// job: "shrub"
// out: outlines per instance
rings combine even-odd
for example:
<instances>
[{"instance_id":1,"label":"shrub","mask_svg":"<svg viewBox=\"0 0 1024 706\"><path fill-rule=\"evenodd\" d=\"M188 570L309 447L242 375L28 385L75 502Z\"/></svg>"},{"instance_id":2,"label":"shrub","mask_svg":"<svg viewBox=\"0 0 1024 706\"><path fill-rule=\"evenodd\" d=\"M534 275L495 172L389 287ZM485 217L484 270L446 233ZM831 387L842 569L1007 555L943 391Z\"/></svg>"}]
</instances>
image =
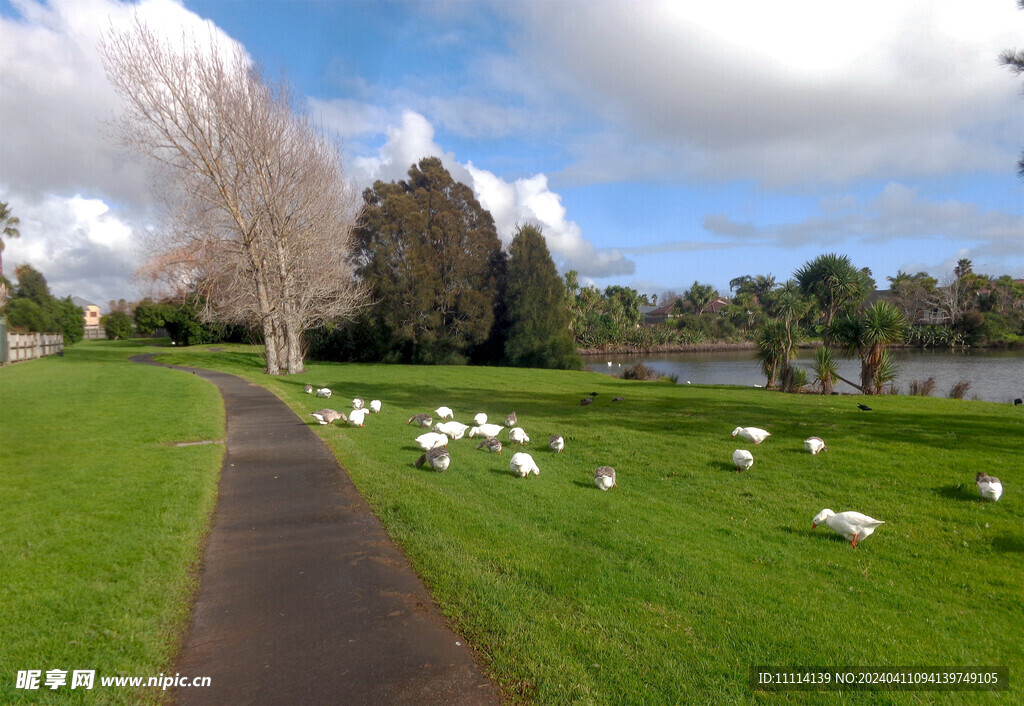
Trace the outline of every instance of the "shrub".
<instances>
[{"instance_id":1,"label":"shrub","mask_svg":"<svg viewBox=\"0 0 1024 706\"><path fill-rule=\"evenodd\" d=\"M638 362L637 364L625 370L622 375L623 379L632 380L650 380L657 377L657 373L645 365L641 362Z\"/></svg>"},{"instance_id":2,"label":"shrub","mask_svg":"<svg viewBox=\"0 0 1024 706\"><path fill-rule=\"evenodd\" d=\"M930 396L936 385L935 377L929 377L926 381L920 381L915 379L910 381L909 385L908 394L912 396Z\"/></svg>"},{"instance_id":3,"label":"shrub","mask_svg":"<svg viewBox=\"0 0 1024 706\"><path fill-rule=\"evenodd\" d=\"M109 314L102 316L100 322L105 330L108 339L114 340L131 338L133 331L133 323L131 318L127 313L120 311L114 311Z\"/></svg>"},{"instance_id":4,"label":"shrub","mask_svg":"<svg viewBox=\"0 0 1024 706\"><path fill-rule=\"evenodd\" d=\"M972 384L966 380L961 380L952 387L949 392L949 398L962 400Z\"/></svg>"}]
</instances>

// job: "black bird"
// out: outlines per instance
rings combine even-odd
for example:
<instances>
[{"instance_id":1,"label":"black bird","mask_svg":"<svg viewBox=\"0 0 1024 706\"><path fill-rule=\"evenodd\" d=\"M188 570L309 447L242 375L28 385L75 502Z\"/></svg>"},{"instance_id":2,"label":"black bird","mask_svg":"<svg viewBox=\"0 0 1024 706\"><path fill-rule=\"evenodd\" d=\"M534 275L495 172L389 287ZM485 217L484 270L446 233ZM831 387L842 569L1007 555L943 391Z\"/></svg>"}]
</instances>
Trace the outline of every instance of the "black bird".
<instances>
[{"instance_id":1,"label":"black bird","mask_svg":"<svg viewBox=\"0 0 1024 706\"><path fill-rule=\"evenodd\" d=\"M580 404L581 406L585 406L591 404L593 401L593 399L589 397L580 400Z\"/></svg>"},{"instance_id":2,"label":"black bird","mask_svg":"<svg viewBox=\"0 0 1024 706\"><path fill-rule=\"evenodd\" d=\"M872 408L866 405L862 404L859 403L857 406L860 410L865 411L872 411Z\"/></svg>"},{"instance_id":3,"label":"black bird","mask_svg":"<svg viewBox=\"0 0 1024 706\"><path fill-rule=\"evenodd\" d=\"M590 392L589 395L591 397L596 397L598 394L598 392Z\"/></svg>"},{"instance_id":4,"label":"black bird","mask_svg":"<svg viewBox=\"0 0 1024 706\"><path fill-rule=\"evenodd\" d=\"M1015 398L1014 401L1014 405L1020 405L1024 404L1024 399L1019 398Z\"/></svg>"}]
</instances>

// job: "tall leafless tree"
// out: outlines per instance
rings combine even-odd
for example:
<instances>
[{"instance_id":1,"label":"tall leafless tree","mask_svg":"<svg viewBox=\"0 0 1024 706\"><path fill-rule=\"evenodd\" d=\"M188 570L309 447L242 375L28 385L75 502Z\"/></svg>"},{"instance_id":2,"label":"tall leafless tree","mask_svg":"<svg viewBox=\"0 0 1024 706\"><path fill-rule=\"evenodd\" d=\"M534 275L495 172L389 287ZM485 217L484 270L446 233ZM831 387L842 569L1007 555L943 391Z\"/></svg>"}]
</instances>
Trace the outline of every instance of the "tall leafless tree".
<instances>
[{"instance_id":1,"label":"tall leafless tree","mask_svg":"<svg viewBox=\"0 0 1024 706\"><path fill-rule=\"evenodd\" d=\"M211 35L206 42L184 36L179 44L163 40L138 20L127 31L110 31L101 48L107 75L123 99L124 110L119 123L121 140L160 164L157 192L169 210L167 227L151 243L150 274L167 266L174 281L191 281L206 300L209 318L259 326L263 332L268 373L303 371L302 332L314 326L350 315L365 301L350 264L351 232L357 217L359 195L345 177L338 149L300 108L287 82L269 83L239 47L218 46Z\"/></svg>"}]
</instances>

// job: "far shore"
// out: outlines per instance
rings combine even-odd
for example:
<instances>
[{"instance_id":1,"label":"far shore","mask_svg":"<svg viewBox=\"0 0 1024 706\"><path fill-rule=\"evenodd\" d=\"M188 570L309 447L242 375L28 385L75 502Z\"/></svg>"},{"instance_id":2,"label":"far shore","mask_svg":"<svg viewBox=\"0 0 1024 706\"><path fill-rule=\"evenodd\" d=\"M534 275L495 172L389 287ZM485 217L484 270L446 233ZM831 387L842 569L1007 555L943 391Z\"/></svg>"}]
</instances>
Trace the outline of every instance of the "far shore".
<instances>
[{"instance_id":1,"label":"far shore","mask_svg":"<svg viewBox=\"0 0 1024 706\"><path fill-rule=\"evenodd\" d=\"M592 348L578 348L577 353L582 356L619 355L644 355L664 353L689 353L756 350L756 345L750 341L740 342L709 342L689 344L659 344L641 347L624 344L618 344ZM998 350L1018 350L1024 348L1024 345L1015 343L997 343L990 345L969 347L963 346L955 347L961 350L973 349ZM819 341L807 341L797 344L798 349L814 349L824 345ZM920 346L904 345L891 345L890 349L920 349ZM933 350L951 350L948 348L934 346Z\"/></svg>"}]
</instances>

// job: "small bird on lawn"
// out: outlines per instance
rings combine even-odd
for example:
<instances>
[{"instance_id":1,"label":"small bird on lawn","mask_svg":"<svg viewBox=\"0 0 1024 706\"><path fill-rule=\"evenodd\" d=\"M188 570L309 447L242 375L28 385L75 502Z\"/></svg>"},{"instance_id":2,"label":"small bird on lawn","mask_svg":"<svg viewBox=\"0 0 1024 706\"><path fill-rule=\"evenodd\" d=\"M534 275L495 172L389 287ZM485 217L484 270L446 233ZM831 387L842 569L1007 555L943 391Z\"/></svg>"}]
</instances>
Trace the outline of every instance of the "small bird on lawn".
<instances>
[{"instance_id":1,"label":"small bird on lawn","mask_svg":"<svg viewBox=\"0 0 1024 706\"><path fill-rule=\"evenodd\" d=\"M864 404L860 403L858 403L857 408L863 411L872 411L872 408Z\"/></svg>"},{"instance_id":2,"label":"small bird on lawn","mask_svg":"<svg viewBox=\"0 0 1024 706\"><path fill-rule=\"evenodd\" d=\"M450 456L446 447L442 446L430 449L420 456L415 463L415 467L421 467L426 463L439 472L443 472L450 466Z\"/></svg>"},{"instance_id":3,"label":"small bird on lawn","mask_svg":"<svg viewBox=\"0 0 1024 706\"><path fill-rule=\"evenodd\" d=\"M1016 406L1024 404L1024 399L1020 398L1015 398L1013 402L1014 405Z\"/></svg>"},{"instance_id":4,"label":"small bird on lawn","mask_svg":"<svg viewBox=\"0 0 1024 706\"><path fill-rule=\"evenodd\" d=\"M752 454L746 450L738 449L734 451L732 458L734 466L737 472L748 470L753 465L754 461Z\"/></svg>"},{"instance_id":5,"label":"small bird on lawn","mask_svg":"<svg viewBox=\"0 0 1024 706\"><path fill-rule=\"evenodd\" d=\"M410 425L414 423L418 426L423 427L428 427L432 426L432 417L428 414L422 413L420 414L416 414L410 417L406 425Z\"/></svg>"},{"instance_id":6,"label":"small bird on lawn","mask_svg":"<svg viewBox=\"0 0 1024 706\"><path fill-rule=\"evenodd\" d=\"M371 401L369 404L369 408L372 413L378 413L381 411L382 405L381 401L376 399Z\"/></svg>"},{"instance_id":7,"label":"small bird on lawn","mask_svg":"<svg viewBox=\"0 0 1024 706\"><path fill-rule=\"evenodd\" d=\"M734 437L738 436L743 439L751 442L756 445L762 442L771 434L763 429L752 427L738 427L733 430L732 435Z\"/></svg>"},{"instance_id":8,"label":"small bird on lawn","mask_svg":"<svg viewBox=\"0 0 1024 706\"><path fill-rule=\"evenodd\" d=\"M340 419L342 421L348 421L343 413L330 409L326 408L310 413L320 425L328 425Z\"/></svg>"},{"instance_id":9,"label":"small bird on lawn","mask_svg":"<svg viewBox=\"0 0 1024 706\"><path fill-rule=\"evenodd\" d=\"M564 438L560 435L551 435L549 438L549 448L550 448L557 453L560 453L564 448Z\"/></svg>"},{"instance_id":10,"label":"small bird on lawn","mask_svg":"<svg viewBox=\"0 0 1024 706\"><path fill-rule=\"evenodd\" d=\"M580 400L580 405L583 406L589 405L593 402L593 398L587 397Z\"/></svg>"},{"instance_id":11,"label":"small bird on lawn","mask_svg":"<svg viewBox=\"0 0 1024 706\"><path fill-rule=\"evenodd\" d=\"M807 439L803 442L806 450L808 450L812 455L816 455L822 451L828 450L825 443L821 438L813 436Z\"/></svg>"},{"instance_id":12,"label":"small bird on lawn","mask_svg":"<svg viewBox=\"0 0 1024 706\"><path fill-rule=\"evenodd\" d=\"M510 461L510 469L519 477L527 477L532 473L539 476L539 468L529 454L521 452L513 455Z\"/></svg>"},{"instance_id":13,"label":"small bird on lawn","mask_svg":"<svg viewBox=\"0 0 1024 706\"><path fill-rule=\"evenodd\" d=\"M329 388L323 387L325 388L320 388L316 390L316 396L324 398L330 398L333 392Z\"/></svg>"},{"instance_id":14,"label":"small bird on lawn","mask_svg":"<svg viewBox=\"0 0 1024 706\"><path fill-rule=\"evenodd\" d=\"M513 411L506 417L505 422L505 426L510 427L514 427L517 423L517 414Z\"/></svg>"},{"instance_id":15,"label":"small bird on lawn","mask_svg":"<svg viewBox=\"0 0 1024 706\"><path fill-rule=\"evenodd\" d=\"M602 490L607 490L617 485L616 480L616 474L614 468L607 466L601 466L596 469L594 475L595 484Z\"/></svg>"},{"instance_id":16,"label":"small bird on lawn","mask_svg":"<svg viewBox=\"0 0 1024 706\"><path fill-rule=\"evenodd\" d=\"M312 394L314 390L313 391L313 386L310 384L305 384L304 388L304 392L307 394Z\"/></svg>"},{"instance_id":17,"label":"small bird on lawn","mask_svg":"<svg viewBox=\"0 0 1024 706\"><path fill-rule=\"evenodd\" d=\"M589 395L590 397L594 397L598 396L598 392L594 391L595 392L590 392Z\"/></svg>"},{"instance_id":18,"label":"small bird on lawn","mask_svg":"<svg viewBox=\"0 0 1024 706\"><path fill-rule=\"evenodd\" d=\"M613 397L613 402L620 402L625 400L625 398L621 396L619 396L614 398Z\"/></svg>"},{"instance_id":19,"label":"small bird on lawn","mask_svg":"<svg viewBox=\"0 0 1024 706\"><path fill-rule=\"evenodd\" d=\"M1003 490L1000 480L998 478L988 475L983 472L978 472L976 476L976 485L982 498L994 501L998 501L1002 494Z\"/></svg>"},{"instance_id":20,"label":"small bird on lawn","mask_svg":"<svg viewBox=\"0 0 1024 706\"><path fill-rule=\"evenodd\" d=\"M885 523L858 512L848 511L836 514L830 509L824 509L812 519L812 529L823 523L852 542L851 547L856 548L858 542L870 536L877 527Z\"/></svg>"},{"instance_id":21,"label":"small bird on lawn","mask_svg":"<svg viewBox=\"0 0 1024 706\"><path fill-rule=\"evenodd\" d=\"M530 440L525 431L520 427L514 427L509 430L509 441L518 442L521 446L530 441Z\"/></svg>"},{"instance_id":22,"label":"small bird on lawn","mask_svg":"<svg viewBox=\"0 0 1024 706\"><path fill-rule=\"evenodd\" d=\"M502 450L502 444L496 437L487 437L477 445L477 449L483 449L491 453L496 453L501 454Z\"/></svg>"}]
</instances>

